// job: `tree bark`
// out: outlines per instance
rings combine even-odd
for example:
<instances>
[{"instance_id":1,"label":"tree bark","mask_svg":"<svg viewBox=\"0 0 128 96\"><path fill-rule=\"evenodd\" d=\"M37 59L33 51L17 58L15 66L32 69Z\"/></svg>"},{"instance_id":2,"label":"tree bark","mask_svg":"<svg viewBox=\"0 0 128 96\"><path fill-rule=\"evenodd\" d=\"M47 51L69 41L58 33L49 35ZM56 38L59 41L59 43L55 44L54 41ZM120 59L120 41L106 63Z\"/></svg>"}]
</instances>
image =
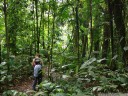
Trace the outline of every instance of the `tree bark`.
<instances>
[{"instance_id":1,"label":"tree bark","mask_svg":"<svg viewBox=\"0 0 128 96\"><path fill-rule=\"evenodd\" d=\"M87 35L84 35L83 31L81 31L83 35L82 36L82 58L84 58L86 54L86 50L87 40Z\"/></svg>"},{"instance_id":2,"label":"tree bark","mask_svg":"<svg viewBox=\"0 0 128 96\"><path fill-rule=\"evenodd\" d=\"M115 0L113 1L114 5L114 10L113 8L114 15L114 19L116 27L117 32L119 35L119 39L122 52L122 59L124 63L124 66L127 66L128 57L127 59L128 55L128 52L124 50L124 48L126 45L126 40L125 39L126 35L126 31L124 21L123 11L125 11L123 9L124 5L122 0Z\"/></svg>"},{"instance_id":3,"label":"tree bark","mask_svg":"<svg viewBox=\"0 0 128 96\"><path fill-rule=\"evenodd\" d=\"M51 45L51 65L52 67L53 55L53 51L54 41L55 29L55 4L54 4L56 1L57 0L53 0L53 21L52 24L53 24L52 31L52 35L51 40L52 38Z\"/></svg>"},{"instance_id":4,"label":"tree bark","mask_svg":"<svg viewBox=\"0 0 128 96\"><path fill-rule=\"evenodd\" d=\"M94 53L96 58L97 58L99 53L98 54L99 50L99 44L100 46L99 38L94 44L94 49L95 53Z\"/></svg>"},{"instance_id":5,"label":"tree bark","mask_svg":"<svg viewBox=\"0 0 128 96\"><path fill-rule=\"evenodd\" d=\"M34 6L35 8L35 4L34 0L33 0L32 4L33 2L33 8L32 6L33 10L32 8L33 14L33 28L32 35L33 39L32 37L32 42L34 46L34 52L36 55L37 49L37 43L36 32L36 28L35 23L36 25L35 14L35 10Z\"/></svg>"},{"instance_id":6,"label":"tree bark","mask_svg":"<svg viewBox=\"0 0 128 96\"><path fill-rule=\"evenodd\" d=\"M0 65L2 61L2 59L1 52L2 54L1 45L1 40L0 43Z\"/></svg>"},{"instance_id":7,"label":"tree bark","mask_svg":"<svg viewBox=\"0 0 128 96\"><path fill-rule=\"evenodd\" d=\"M91 42L89 55L88 59L90 59L91 54L93 47L93 38L92 25L92 0L90 0L90 42Z\"/></svg>"},{"instance_id":8,"label":"tree bark","mask_svg":"<svg viewBox=\"0 0 128 96\"><path fill-rule=\"evenodd\" d=\"M43 22L42 20L43 24L42 26L43 26L42 33L43 31L42 37L42 41L43 49L45 49L45 45L44 36L45 35L44 32L45 34L44 30L45 26L44 25L45 25L44 20L44 1L43 4L43 10L42 8L43 13L42 11L43 17L42 15Z\"/></svg>"},{"instance_id":9,"label":"tree bark","mask_svg":"<svg viewBox=\"0 0 128 96\"><path fill-rule=\"evenodd\" d=\"M8 62L9 60L9 53L10 49L9 42L9 35L7 27L8 27L7 24L7 2L8 1L4 0L4 17L5 27L6 39L6 43L7 53L6 57L7 61L7 66L8 72L9 74L10 67Z\"/></svg>"},{"instance_id":10,"label":"tree bark","mask_svg":"<svg viewBox=\"0 0 128 96\"><path fill-rule=\"evenodd\" d=\"M110 32L110 21L108 20L110 20L108 12L109 12L107 8L105 10L104 20L106 23L104 25L103 40L102 51L102 58L107 58L109 50L110 40L110 35L111 37ZM106 63L106 60L103 60L102 63ZM112 28L112 30L113 30L113 29Z\"/></svg>"},{"instance_id":11,"label":"tree bark","mask_svg":"<svg viewBox=\"0 0 128 96\"><path fill-rule=\"evenodd\" d=\"M49 37L50 39L49 35L50 37L50 4L49 2L48 9L48 26L47 24L48 28L48 43L47 50L51 49L50 48L50 44L49 41L50 43ZM50 77L50 64L51 66L50 59L50 55L48 55L48 77Z\"/></svg>"},{"instance_id":12,"label":"tree bark","mask_svg":"<svg viewBox=\"0 0 128 96\"><path fill-rule=\"evenodd\" d=\"M114 40L114 36L113 25L113 2L111 0L107 0L108 7L109 17L110 30L111 34L111 48L112 54L112 58L117 54L116 45L117 47L116 42L118 42ZM113 70L117 69L116 68L116 64L115 59L112 59L111 62L110 68Z\"/></svg>"},{"instance_id":13,"label":"tree bark","mask_svg":"<svg viewBox=\"0 0 128 96\"><path fill-rule=\"evenodd\" d=\"M79 5L79 0L77 0L77 5L75 9L76 13L76 42L77 52L78 64L79 62L79 16L78 9L79 11L78 5L79 7L78 3Z\"/></svg>"},{"instance_id":14,"label":"tree bark","mask_svg":"<svg viewBox=\"0 0 128 96\"><path fill-rule=\"evenodd\" d=\"M50 42L49 44L50 40L49 37L50 39L50 4L49 2L48 9L48 26L47 24L48 30L48 43L47 50L49 50L50 46Z\"/></svg>"},{"instance_id":15,"label":"tree bark","mask_svg":"<svg viewBox=\"0 0 128 96\"><path fill-rule=\"evenodd\" d=\"M37 53L39 53L39 45L40 41L39 32L38 19L38 0L35 0L35 4L36 12L36 31L37 35L36 33L37 39Z\"/></svg>"}]
</instances>

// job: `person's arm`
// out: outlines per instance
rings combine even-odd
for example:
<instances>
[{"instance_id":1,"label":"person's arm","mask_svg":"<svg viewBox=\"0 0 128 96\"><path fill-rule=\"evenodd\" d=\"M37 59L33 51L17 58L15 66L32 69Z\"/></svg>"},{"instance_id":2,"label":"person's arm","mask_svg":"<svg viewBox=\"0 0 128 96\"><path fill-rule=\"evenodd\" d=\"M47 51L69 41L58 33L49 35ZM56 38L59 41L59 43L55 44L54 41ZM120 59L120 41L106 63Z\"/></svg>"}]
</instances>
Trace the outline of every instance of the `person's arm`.
<instances>
[{"instance_id":1,"label":"person's arm","mask_svg":"<svg viewBox=\"0 0 128 96\"><path fill-rule=\"evenodd\" d=\"M33 59L32 64L32 66L35 66L35 59Z\"/></svg>"},{"instance_id":2,"label":"person's arm","mask_svg":"<svg viewBox=\"0 0 128 96\"><path fill-rule=\"evenodd\" d=\"M38 68L39 70L38 66L35 66L34 69L34 77L38 77Z\"/></svg>"}]
</instances>

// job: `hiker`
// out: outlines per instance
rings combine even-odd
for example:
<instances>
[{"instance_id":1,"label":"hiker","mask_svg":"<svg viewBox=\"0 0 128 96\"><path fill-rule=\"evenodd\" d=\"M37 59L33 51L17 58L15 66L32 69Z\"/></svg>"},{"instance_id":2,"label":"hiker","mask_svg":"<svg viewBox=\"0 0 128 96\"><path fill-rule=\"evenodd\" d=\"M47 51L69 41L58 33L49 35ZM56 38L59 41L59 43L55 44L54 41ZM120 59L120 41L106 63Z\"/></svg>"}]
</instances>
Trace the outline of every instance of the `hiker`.
<instances>
[{"instance_id":1,"label":"hiker","mask_svg":"<svg viewBox=\"0 0 128 96\"><path fill-rule=\"evenodd\" d=\"M32 62L32 65L34 68L35 64L35 59L38 58L40 59L40 65L41 64L43 64L43 62L41 58L40 58L41 56L41 55L37 53L35 56L35 57Z\"/></svg>"},{"instance_id":2,"label":"hiker","mask_svg":"<svg viewBox=\"0 0 128 96\"><path fill-rule=\"evenodd\" d=\"M34 81L32 86L34 91L36 91L36 85L41 83L42 81L42 65L39 63L41 63L40 58L35 58L34 72Z\"/></svg>"}]
</instances>

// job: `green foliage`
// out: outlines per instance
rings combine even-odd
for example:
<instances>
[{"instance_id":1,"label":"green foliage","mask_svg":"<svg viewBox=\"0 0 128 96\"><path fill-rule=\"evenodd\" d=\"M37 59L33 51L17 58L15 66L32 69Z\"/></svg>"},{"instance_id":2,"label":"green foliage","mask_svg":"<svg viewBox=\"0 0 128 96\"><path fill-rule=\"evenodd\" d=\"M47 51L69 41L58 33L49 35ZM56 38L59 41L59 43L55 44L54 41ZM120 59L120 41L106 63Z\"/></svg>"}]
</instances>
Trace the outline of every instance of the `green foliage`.
<instances>
[{"instance_id":1,"label":"green foliage","mask_svg":"<svg viewBox=\"0 0 128 96\"><path fill-rule=\"evenodd\" d=\"M50 96L77 96L75 95L79 96L83 96L88 93L84 92L86 93L83 92L79 89L77 84L73 85L75 84L72 82L68 82L64 80L60 80L62 81L59 81L59 85L56 83L57 84L46 81L42 82L39 86L39 92L38 92L35 94L43 93L44 95L45 96L46 94Z\"/></svg>"},{"instance_id":2,"label":"green foliage","mask_svg":"<svg viewBox=\"0 0 128 96\"><path fill-rule=\"evenodd\" d=\"M116 25L113 21L113 26L109 26L109 22L111 18L109 18L108 4L103 0L92 0L92 2L89 0L39 0L37 7L37 12L36 11L35 0L6 0L7 5L7 28L8 36L6 39L5 25L4 18L3 1L1 0L0 5L0 38L1 48L0 52L2 61L6 61L6 63L2 62L0 65L0 84L2 85L1 89L7 82L10 84L10 82L16 79L20 79L32 73L32 68L30 63L31 57L30 55L37 53L37 42L39 37L39 41L40 53L43 57L44 62L47 67L47 60L51 65L52 69L49 68L51 72L50 73L58 72L61 78L54 83L48 81L44 81L39 87L39 92L36 93L35 96L43 94L46 95L48 94L52 96L75 96L77 93L77 96L82 96L86 94L92 95L91 91L117 91L123 88L128 89L127 76L128 74L125 72L122 59L121 49L116 49L118 54L114 53L114 57L112 57L112 46L109 41L108 47L108 52L106 57L99 60L95 58L101 58L103 54L103 48L104 40L110 40L110 35L106 39L104 36L104 31L110 32L109 28L113 27L114 31L116 31ZM93 47L91 51L98 51L98 57L93 57L91 53L92 58L87 61L88 56L91 46ZM110 70L110 66L114 60L116 64L111 66L116 66L118 70L114 71ZM24 96L23 94L16 91L8 91L3 94L21 94ZM79 26L76 26L76 14L78 17ZM79 50L77 50L76 45L74 41L78 41ZM9 50L10 57L7 59L7 47ZM127 46L123 47L125 53L128 50ZM107 60L107 64L101 64L103 60ZM105 30L105 23L108 27L108 30ZM78 27L79 33L75 35L76 31ZM111 38L111 42L116 38L117 42L117 37ZM83 92L81 88L86 89L87 92ZM91 27L90 23L92 23L92 35L90 27ZM9 45L7 45L7 38L9 38ZM84 52L85 48L85 57L81 56ZM78 7L78 15L76 11L76 7ZM79 34L79 40L75 37ZM77 86L75 86L75 82L79 82ZM127 20L124 25L127 27ZM70 80L75 78L76 79L70 82ZM92 45L90 45L92 39L93 41ZM92 22L91 22L90 18L92 16ZM10 66L7 69L7 64ZM126 14L125 10L122 11ZM126 10L128 9L126 4ZM91 83L93 85L87 85ZM108 19L107 21L104 19ZM37 33L39 30L39 34Z\"/></svg>"},{"instance_id":3,"label":"green foliage","mask_svg":"<svg viewBox=\"0 0 128 96\"><path fill-rule=\"evenodd\" d=\"M95 61L96 61L96 58L92 58L90 59L85 62L84 63L80 68L81 69L87 68L87 66L91 64Z\"/></svg>"},{"instance_id":4,"label":"green foliage","mask_svg":"<svg viewBox=\"0 0 128 96\"><path fill-rule=\"evenodd\" d=\"M16 91L17 90L9 90L4 92L3 92L2 96L29 96L25 93Z\"/></svg>"},{"instance_id":5,"label":"green foliage","mask_svg":"<svg viewBox=\"0 0 128 96\"><path fill-rule=\"evenodd\" d=\"M2 85L7 83L5 82L9 82L12 81L12 75L10 74L8 74L7 66L6 65L7 63L6 62L2 62L0 65L0 75L1 73L0 78L0 84Z\"/></svg>"},{"instance_id":6,"label":"green foliage","mask_svg":"<svg viewBox=\"0 0 128 96\"><path fill-rule=\"evenodd\" d=\"M98 62L100 61L93 58L91 58L82 65L81 66L81 67L79 74L80 79L79 77L78 80L79 81L80 81L84 82L86 87L88 88L89 87L93 88L92 91L103 92L108 92L113 91L111 92L125 91L123 90L121 89L123 88L125 88L123 89L128 90L128 88L127 84L128 86L127 79L128 81L127 76L127 72L126 74L125 70L119 70L113 71L108 69L106 66L99 63ZM94 62L93 64L94 61L98 61L97 64L97 66ZM87 85L90 83L92 85Z\"/></svg>"},{"instance_id":7,"label":"green foliage","mask_svg":"<svg viewBox=\"0 0 128 96\"><path fill-rule=\"evenodd\" d=\"M10 58L9 62L2 62L0 65L0 75L1 73L0 78L0 83L2 86L0 90L7 89L4 87L11 85L12 83L12 81L19 80L23 78L24 78L28 77L31 72L32 72L32 68L30 63L28 61L29 57L26 55L20 55L22 56L13 57L15 56L10 57ZM8 63L9 63L10 68L8 71L7 64Z\"/></svg>"},{"instance_id":8,"label":"green foliage","mask_svg":"<svg viewBox=\"0 0 128 96\"><path fill-rule=\"evenodd\" d=\"M60 9L59 14L62 16L62 20L64 20L68 19L69 15L69 10L68 6L70 5L65 4L67 5L63 5ZM60 19L61 19L61 18L60 17Z\"/></svg>"}]
</instances>

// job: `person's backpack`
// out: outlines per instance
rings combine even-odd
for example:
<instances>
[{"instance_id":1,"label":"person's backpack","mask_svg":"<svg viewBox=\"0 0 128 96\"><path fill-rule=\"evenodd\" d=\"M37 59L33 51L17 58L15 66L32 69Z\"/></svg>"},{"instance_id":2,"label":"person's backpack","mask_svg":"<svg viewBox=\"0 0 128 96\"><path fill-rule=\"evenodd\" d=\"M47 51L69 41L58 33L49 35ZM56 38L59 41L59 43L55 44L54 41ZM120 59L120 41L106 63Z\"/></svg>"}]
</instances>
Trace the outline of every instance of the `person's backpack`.
<instances>
[{"instance_id":1,"label":"person's backpack","mask_svg":"<svg viewBox=\"0 0 128 96\"><path fill-rule=\"evenodd\" d=\"M38 77L41 78L42 76L42 70L39 70L38 73Z\"/></svg>"}]
</instances>

